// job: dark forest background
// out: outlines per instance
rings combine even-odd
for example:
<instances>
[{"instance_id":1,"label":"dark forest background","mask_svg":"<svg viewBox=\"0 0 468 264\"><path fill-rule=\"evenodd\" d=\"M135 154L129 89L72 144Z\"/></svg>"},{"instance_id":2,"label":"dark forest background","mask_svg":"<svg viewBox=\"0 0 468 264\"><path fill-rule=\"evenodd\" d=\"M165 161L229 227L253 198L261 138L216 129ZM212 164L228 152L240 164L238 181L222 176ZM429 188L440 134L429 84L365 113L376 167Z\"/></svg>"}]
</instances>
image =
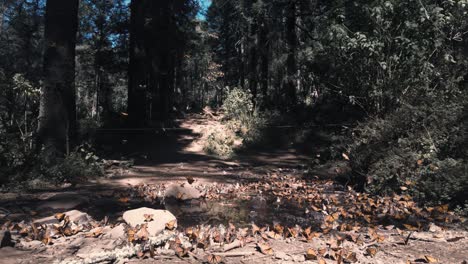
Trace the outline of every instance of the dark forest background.
<instances>
[{"instance_id":1,"label":"dark forest background","mask_svg":"<svg viewBox=\"0 0 468 264\"><path fill-rule=\"evenodd\" d=\"M275 125L310 126L334 135L325 157L329 160L346 159L351 168L345 179L360 189L375 193L410 193L425 203L448 203L460 209L467 206L468 176L467 158L468 56L468 0L372 0L366 1L332 0L214 0L208 10L200 10L199 3L192 0L82 0L0 0L0 182L9 186L37 179L56 182L73 181L100 173L98 147L92 139L100 128L155 128L172 127L174 119L207 107L223 110L234 132L252 143L260 143L264 127ZM230 150L230 142L213 135L210 150L215 153Z\"/></svg>"}]
</instances>

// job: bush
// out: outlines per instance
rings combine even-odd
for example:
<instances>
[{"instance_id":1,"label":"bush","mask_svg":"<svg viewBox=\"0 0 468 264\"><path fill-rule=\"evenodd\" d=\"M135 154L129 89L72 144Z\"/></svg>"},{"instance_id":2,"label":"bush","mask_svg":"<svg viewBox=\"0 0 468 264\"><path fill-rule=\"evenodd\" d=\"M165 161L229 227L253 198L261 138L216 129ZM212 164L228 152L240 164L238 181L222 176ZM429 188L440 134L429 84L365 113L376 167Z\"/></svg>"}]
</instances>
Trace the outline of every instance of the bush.
<instances>
[{"instance_id":1,"label":"bush","mask_svg":"<svg viewBox=\"0 0 468 264\"><path fill-rule=\"evenodd\" d=\"M217 129L209 134L205 144L204 149L208 154L212 154L218 156L222 158L229 158L234 155L235 147L235 143L238 138L232 131L228 130L221 129Z\"/></svg>"},{"instance_id":2,"label":"bush","mask_svg":"<svg viewBox=\"0 0 468 264\"><path fill-rule=\"evenodd\" d=\"M464 127L466 120L467 99L465 95L447 100L439 99L433 100L431 104L423 104L415 106L405 105L383 118L375 118L361 124L353 131L353 142L349 147L351 158L351 163L356 181L369 192L380 194L399 193L403 192L411 194L422 202L428 204L447 203L464 206L468 200L464 194L468 193L468 176L466 164L467 159L466 138Z\"/></svg>"},{"instance_id":3,"label":"bush","mask_svg":"<svg viewBox=\"0 0 468 264\"><path fill-rule=\"evenodd\" d=\"M58 160L52 164L48 166L43 166L40 168L42 176L49 181L53 182L57 184L64 183L70 183L74 184L84 182L89 179L104 175L103 174L103 170L98 161L98 158L93 154L89 152L80 151L82 152L73 152L68 155L64 158Z\"/></svg>"},{"instance_id":4,"label":"bush","mask_svg":"<svg viewBox=\"0 0 468 264\"><path fill-rule=\"evenodd\" d=\"M207 138L204 148L208 153L217 155L224 158L228 158L233 156L235 151L246 145L259 143L262 138L262 131L267 124L268 117L264 114L255 109L252 100L251 92L242 90L238 88L234 88L227 93L227 96L222 106L224 113L223 121L220 127L211 132Z\"/></svg>"}]
</instances>

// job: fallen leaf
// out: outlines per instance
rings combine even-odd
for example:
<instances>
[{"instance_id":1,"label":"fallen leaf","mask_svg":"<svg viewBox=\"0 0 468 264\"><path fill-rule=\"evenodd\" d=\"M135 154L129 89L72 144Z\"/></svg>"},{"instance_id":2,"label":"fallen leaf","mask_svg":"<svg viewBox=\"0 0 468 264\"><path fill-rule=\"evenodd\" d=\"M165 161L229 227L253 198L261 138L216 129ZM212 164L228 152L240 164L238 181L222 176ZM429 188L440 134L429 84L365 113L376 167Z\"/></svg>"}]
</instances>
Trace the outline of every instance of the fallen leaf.
<instances>
[{"instance_id":1,"label":"fallen leaf","mask_svg":"<svg viewBox=\"0 0 468 264\"><path fill-rule=\"evenodd\" d=\"M149 234L148 230L147 229L147 224L144 224L136 234L136 238L140 239L138 240L144 240L142 241L148 240Z\"/></svg>"},{"instance_id":2,"label":"fallen leaf","mask_svg":"<svg viewBox=\"0 0 468 264\"><path fill-rule=\"evenodd\" d=\"M153 221L153 216L155 215L151 214L144 214L144 219L145 217L144 222L149 222Z\"/></svg>"},{"instance_id":3,"label":"fallen leaf","mask_svg":"<svg viewBox=\"0 0 468 264\"><path fill-rule=\"evenodd\" d=\"M63 220L65 218L65 214L63 213L56 213L54 216L59 222Z\"/></svg>"},{"instance_id":4,"label":"fallen leaf","mask_svg":"<svg viewBox=\"0 0 468 264\"><path fill-rule=\"evenodd\" d=\"M176 220L171 220L170 222L166 223L165 228L166 226L166 229L170 230L174 230L176 226L177 222Z\"/></svg>"},{"instance_id":5,"label":"fallen leaf","mask_svg":"<svg viewBox=\"0 0 468 264\"><path fill-rule=\"evenodd\" d=\"M255 234L260 232L260 229L257 225L253 224L252 225L252 234L255 235Z\"/></svg>"},{"instance_id":6,"label":"fallen leaf","mask_svg":"<svg viewBox=\"0 0 468 264\"><path fill-rule=\"evenodd\" d=\"M191 184L196 180L191 176L187 176L186 178L188 183Z\"/></svg>"},{"instance_id":7,"label":"fallen leaf","mask_svg":"<svg viewBox=\"0 0 468 264\"><path fill-rule=\"evenodd\" d=\"M124 203L128 203L130 199L128 198L130 197L122 197L118 199L119 202Z\"/></svg>"},{"instance_id":8,"label":"fallen leaf","mask_svg":"<svg viewBox=\"0 0 468 264\"><path fill-rule=\"evenodd\" d=\"M210 254L207 257L207 262L211 264L217 264L222 262L222 257L218 255Z\"/></svg>"},{"instance_id":9,"label":"fallen leaf","mask_svg":"<svg viewBox=\"0 0 468 264\"><path fill-rule=\"evenodd\" d=\"M350 253L344 256L344 262L349 263L353 263L358 261L357 257L355 252L350 252Z\"/></svg>"},{"instance_id":10,"label":"fallen leaf","mask_svg":"<svg viewBox=\"0 0 468 264\"><path fill-rule=\"evenodd\" d=\"M424 258L425 259L427 263L437 263L438 261L438 259L428 255L425 255Z\"/></svg>"},{"instance_id":11,"label":"fallen leaf","mask_svg":"<svg viewBox=\"0 0 468 264\"><path fill-rule=\"evenodd\" d=\"M310 247L307 251L305 256L307 260L316 260L318 256L318 254L316 250L311 248Z\"/></svg>"},{"instance_id":12,"label":"fallen leaf","mask_svg":"<svg viewBox=\"0 0 468 264\"><path fill-rule=\"evenodd\" d=\"M269 244L265 243L257 243L257 247L261 253L267 255L271 255L273 254L273 250Z\"/></svg>"},{"instance_id":13,"label":"fallen leaf","mask_svg":"<svg viewBox=\"0 0 468 264\"><path fill-rule=\"evenodd\" d=\"M378 251L376 247L368 247L366 250L367 255L371 256L372 258L376 256L374 255L376 255Z\"/></svg>"}]
</instances>

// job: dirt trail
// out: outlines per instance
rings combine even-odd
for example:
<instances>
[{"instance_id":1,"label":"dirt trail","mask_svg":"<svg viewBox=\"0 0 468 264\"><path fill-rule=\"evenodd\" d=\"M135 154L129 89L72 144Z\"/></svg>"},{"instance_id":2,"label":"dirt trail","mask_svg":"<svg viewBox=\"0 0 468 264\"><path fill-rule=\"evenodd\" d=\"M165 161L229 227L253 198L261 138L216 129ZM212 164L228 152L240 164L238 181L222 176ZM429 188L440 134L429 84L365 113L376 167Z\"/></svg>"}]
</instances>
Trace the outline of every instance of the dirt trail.
<instances>
[{"instance_id":1,"label":"dirt trail","mask_svg":"<svg viewBox=\"0 0 468 264\"><path fill-rule=\"evenodd\" d=\"M179 130L164 132L160 135L140 135L132 138L125 144L133 144L129 147L125 146L122 150L126 155L135 153L137 161L136 166L120 175L100 182L109 185L136 185L142 183L148 184L178 181L185 181L185 177L191 176L203 183L235 183L241 178L247 178L256 177L252 171L261 171L265 172L270 169L297 169L301 168L310 161L310 157L296 149L287 147L264 149L260 151L248 151L232 159L226 160L220 159L214 156L207 155L203 150L204 143L209 132L220 126L219 121L209 118L202 114L192 114L184 119L176 120Z\"/></svg>"}]
</instances>

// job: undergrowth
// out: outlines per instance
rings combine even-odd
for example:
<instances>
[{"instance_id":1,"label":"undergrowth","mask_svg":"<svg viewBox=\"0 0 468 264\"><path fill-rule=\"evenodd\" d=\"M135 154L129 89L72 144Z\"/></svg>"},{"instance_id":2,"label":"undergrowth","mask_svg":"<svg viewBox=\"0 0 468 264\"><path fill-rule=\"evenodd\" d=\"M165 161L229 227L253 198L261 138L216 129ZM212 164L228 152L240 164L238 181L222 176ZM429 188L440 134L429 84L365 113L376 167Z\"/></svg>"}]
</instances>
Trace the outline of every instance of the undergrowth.
<instances>
[{"instance_id":1,"label":"undergrowth","mask_svg":"<svg viewBox=\"0 0 468 264\"><path fill-rule=\"evenodd\" d=\"M207 153L216 155L222 158L228 158L233 156L236 151L248 145L260 143L262 139L262 131L268 123L267 115L254 107L251 92L238 88L234 88L228 92L227 96L223 103L222 108L224 115L222 122L222 127L216 129L209 134L205 144L204 149Z\"/></svg>"},{"instance_id":2,"label":"undergrowth","mask_svg":"<svg viewBox=\"0 0 468 264\"><path fill-rule=\"evenodd\" d=\"M426 205L447 204L462 211L468 209L468 180L466 123L467 119L467 102L465 95L448 101L434 100L431 104L403 105L395 111L381 118L373 118L363 122L354 129L352 142L349 146L351 157L350 161L356 181L368 192L385 195L396 193L410 194L421 203Z\"/></svg>"}]
</instances>

